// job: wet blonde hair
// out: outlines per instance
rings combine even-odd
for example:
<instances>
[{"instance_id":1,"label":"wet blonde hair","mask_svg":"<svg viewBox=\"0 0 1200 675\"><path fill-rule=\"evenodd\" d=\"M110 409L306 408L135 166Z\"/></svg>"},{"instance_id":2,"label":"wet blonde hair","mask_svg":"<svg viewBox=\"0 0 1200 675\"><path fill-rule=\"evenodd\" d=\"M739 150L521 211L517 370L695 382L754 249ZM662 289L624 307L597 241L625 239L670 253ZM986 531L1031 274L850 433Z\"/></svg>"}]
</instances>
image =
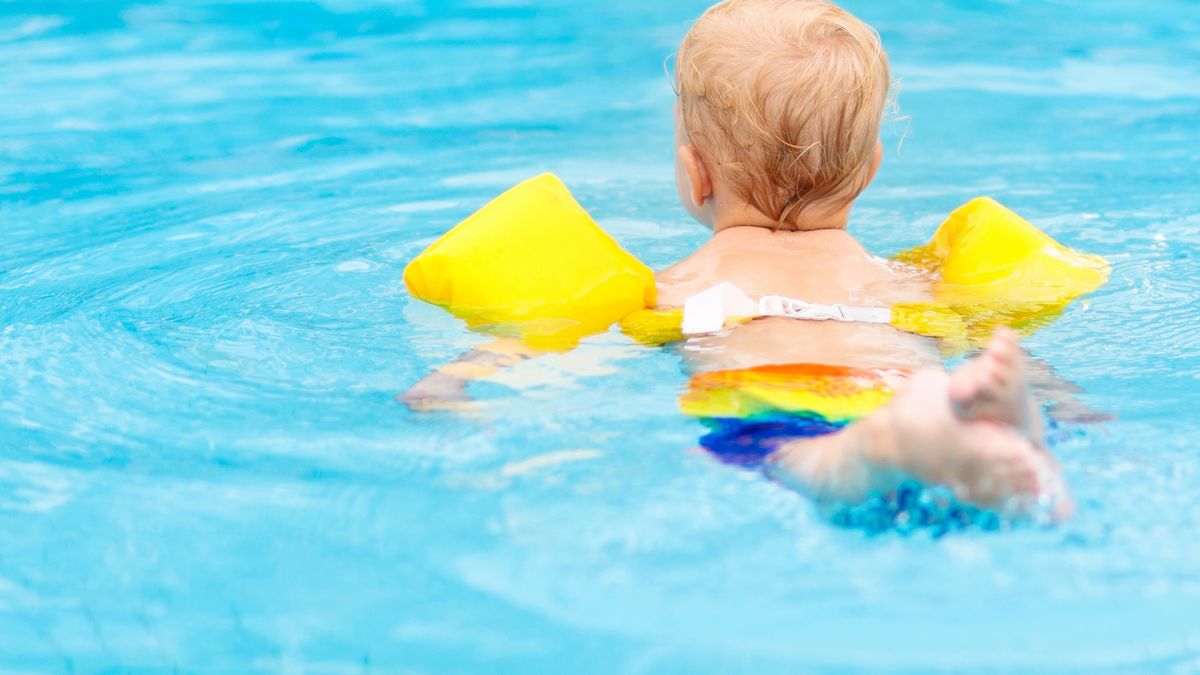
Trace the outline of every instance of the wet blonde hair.
<instances>
[{"instance_id":1,"label":"wet blonde hair","mask_svg":"<svg viewBox=\"0 0 1200 675\"><path fill-rule=\"evenodd\" d=\"M685 132L708 165L732 188L736 195L784 227L796 227L796 218L813 206L841 208L857 197L868 183L890 84L888 61L875 30L832 3L821 0L725 0L708 9L685 36L678 53L677 78L680 111Z\"/></svg>"}]
</instances>

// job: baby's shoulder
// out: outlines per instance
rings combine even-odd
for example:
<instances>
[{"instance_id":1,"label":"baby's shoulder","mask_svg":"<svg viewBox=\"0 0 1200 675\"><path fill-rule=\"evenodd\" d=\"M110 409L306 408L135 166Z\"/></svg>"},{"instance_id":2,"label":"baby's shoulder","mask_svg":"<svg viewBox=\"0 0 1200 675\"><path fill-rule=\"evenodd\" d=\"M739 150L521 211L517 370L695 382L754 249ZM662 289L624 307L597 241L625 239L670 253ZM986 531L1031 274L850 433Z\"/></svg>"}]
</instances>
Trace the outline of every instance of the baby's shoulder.
<instances>
[{"instance_id":1,"label":"baby's shoulder","mask_svg":"<svg viewBox=\"0 0 1200 675\"><path fill-rule=\"evenodd\" d=\"M656 282L658 294L658 305L663 306L682 306L687 298L721 282L711 261L701 250L661 271L656 274Z\"/></svg>"},{"instance_id":2,"label":"baby's shoulder","mask_svg":"<svg viewBox=\"0 0 1200 675\"><path fill-rule=\"evenodd\" d=\"M785 295L813 302L844 303L857 298L869 298L877 302L889 303L926 300L929 293L928 276L908 266L858 250L840 251L836 250L806 251L783 246L770 250L745 251L734 248L708 245L656 275L660 306L682 306L687 298L723 282L730 282L752 297L768 295Z\"/></svg>"}]
</instances>

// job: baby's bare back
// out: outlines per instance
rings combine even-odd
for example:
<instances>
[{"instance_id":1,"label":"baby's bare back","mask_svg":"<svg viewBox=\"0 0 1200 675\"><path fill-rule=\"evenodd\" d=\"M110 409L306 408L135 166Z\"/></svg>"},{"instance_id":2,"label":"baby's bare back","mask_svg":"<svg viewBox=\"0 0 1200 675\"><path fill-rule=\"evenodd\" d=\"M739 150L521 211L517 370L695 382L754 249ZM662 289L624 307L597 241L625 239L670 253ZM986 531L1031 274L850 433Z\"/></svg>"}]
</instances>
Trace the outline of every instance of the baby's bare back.
<instances>
[{"instance_id":1,"label":"baby's bare back","mask_svg":"<svg viewBox=\"0 0 1200 675\"><path fill-rule=\"evenodd\" d=\"M929 283L914 271L868 254L850 235L840 229L809 232L771 232L762 228L740 227L721 231L693 255L658 275L659 301L664 306L681 306L688 297L722 282L731 282L752 298L768 295L782 295L814 303L865 306L888 306L901 302L928 301ZM747 323L725 333L689 339L685 349L697 370L744 368L770 364L819 363L866 367L916 367L940 363L933 341L883 325L764 317Z\"/></svg>"}]
</instances>

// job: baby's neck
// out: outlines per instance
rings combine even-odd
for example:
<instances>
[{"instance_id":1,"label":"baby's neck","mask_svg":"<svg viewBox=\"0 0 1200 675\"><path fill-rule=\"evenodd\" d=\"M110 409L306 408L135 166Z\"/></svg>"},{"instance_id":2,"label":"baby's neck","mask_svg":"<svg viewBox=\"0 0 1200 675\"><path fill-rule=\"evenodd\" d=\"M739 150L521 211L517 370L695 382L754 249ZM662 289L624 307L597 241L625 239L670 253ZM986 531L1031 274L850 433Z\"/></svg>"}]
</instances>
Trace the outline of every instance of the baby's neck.
<instances>
[{"instance_id":1,"label":"baby's neck","mask_svg":"<svg viewBox=\"0 0 1200 675\"><path fill-rule=\"evenodd\" d=\"M739 200L718 200L713 219L713 236L723 231L735 228L759 228L778 233L791 232L798 233L824 231L846 231L851 210L850 204L834 209L812 209L796 217L795 222L783 227L776 221L768 217L754 207Z\"/></svg>"},{"instance_id":2,"label":"baby's neck","mask_svg":"<svg viewBox=\"0 0 1200 675\"><path fill-rule=\"evenodd\" d=\"M741 248L749 247L758 248L790 248L798 246L808 249L847 249L860 250L861 246L853 236L844 228L830 228L806 230L776 230L770 227L743 225L732 225L715 231L710 241L712 245L720 247Z\"/></svg>"}]
</instances>

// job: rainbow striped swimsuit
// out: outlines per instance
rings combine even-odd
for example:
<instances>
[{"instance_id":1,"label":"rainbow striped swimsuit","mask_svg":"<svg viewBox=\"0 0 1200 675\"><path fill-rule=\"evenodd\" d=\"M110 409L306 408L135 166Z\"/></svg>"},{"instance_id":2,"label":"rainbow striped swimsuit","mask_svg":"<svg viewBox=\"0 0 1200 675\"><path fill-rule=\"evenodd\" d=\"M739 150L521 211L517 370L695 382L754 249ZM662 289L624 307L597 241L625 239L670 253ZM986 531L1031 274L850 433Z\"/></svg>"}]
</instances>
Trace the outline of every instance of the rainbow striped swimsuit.
<instances>
[{"instance_id":1,"label":"rainbow striped swimsuit","mask_svg":"<svg viewBox=\"0 0 1200 675\"><path fill-rule=\"evenodd\" d=\"M785 442L798 438L813 437L835 432L886 403L907 376L909 371L898 369L869 369L808 363L764 366L747 369L707 372L694 375L679 403L684 413L699 418L709 431L700 440L702 446L722 461L743 466L756 466Z\"/></svg>"}]
</instances>

